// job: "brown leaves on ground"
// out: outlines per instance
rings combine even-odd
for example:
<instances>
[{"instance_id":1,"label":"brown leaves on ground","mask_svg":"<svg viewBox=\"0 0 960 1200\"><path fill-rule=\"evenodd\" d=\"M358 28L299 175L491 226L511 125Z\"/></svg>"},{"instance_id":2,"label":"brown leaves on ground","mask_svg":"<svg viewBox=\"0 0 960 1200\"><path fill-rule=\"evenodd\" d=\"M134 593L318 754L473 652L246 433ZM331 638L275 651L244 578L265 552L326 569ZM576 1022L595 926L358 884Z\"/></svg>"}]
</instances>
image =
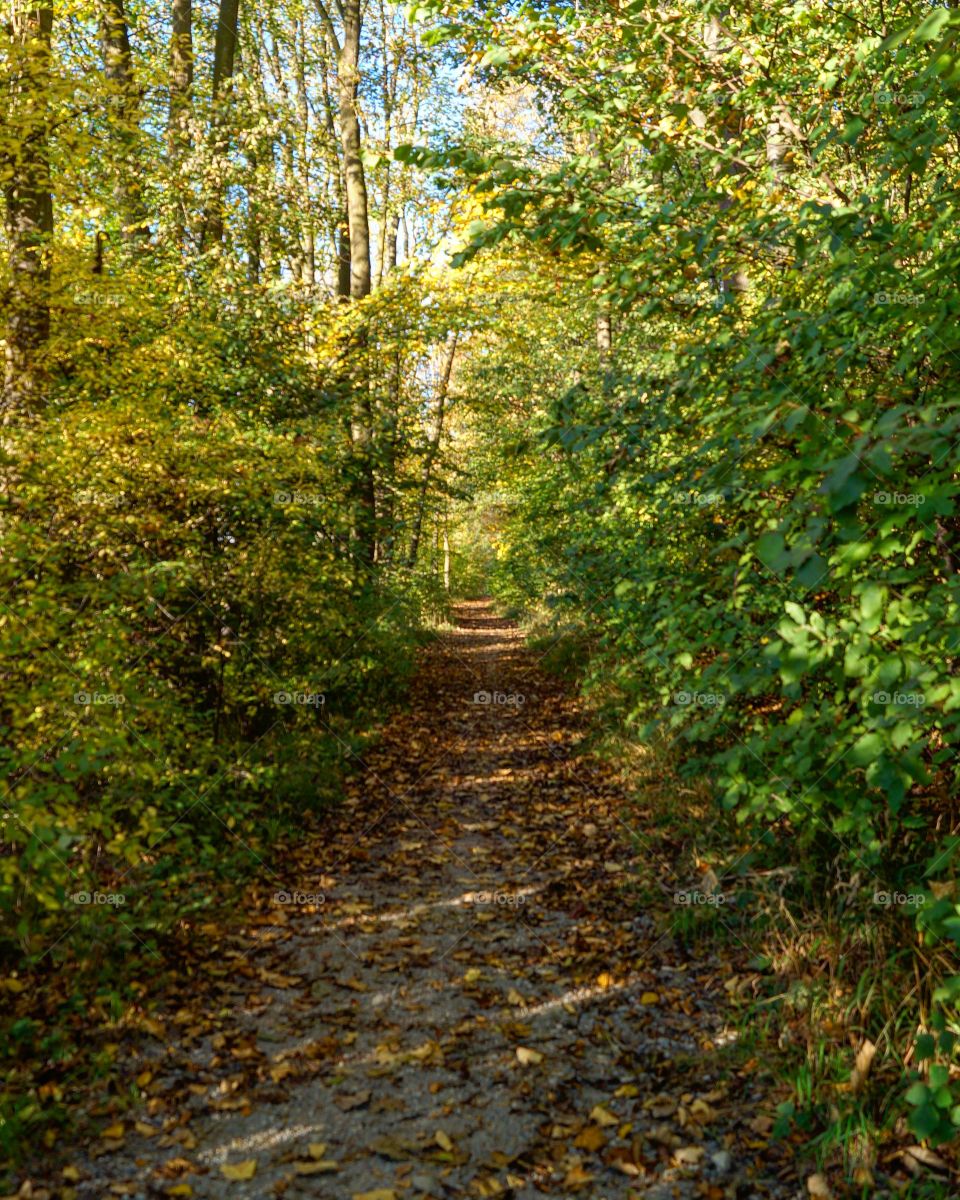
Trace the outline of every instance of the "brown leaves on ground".
<instances>
[{"instance_id":1,"label":"brown leaves on ground","mask_svg":"<svg viewBox=\"0 0 960 1200\"><path fill-rule=\"evenodd\" d=\"M77 1200L145 1179L163 1195L277 1195L304 1186L356 1200L426 1196L503 1197L525 1190L628 1198L638 1186L661 1180L679 1196L720 1200L739 1179L757 1197L791 1194L777 1174L787 1161L752 1121L774 1106L761 1070L736 1053L725 1025L723 985L731 965L718 957L690 958L637 901L638 885L659 887L663 863L644 854L645 834L614 766L578 749L585 729L577 704L539 670L518 633L476 604L464 610L465 627L428 650L404 711L395 714L346 784L344 801L319 833L300 837L274 854L234 915L206 913L175 970L158 974L111 1035L114 1083L88 1112L99 1136L76 1141L70 1153ZM477 692L524 695L523 706L473 703Z\"/></svg>"}]
</instances>

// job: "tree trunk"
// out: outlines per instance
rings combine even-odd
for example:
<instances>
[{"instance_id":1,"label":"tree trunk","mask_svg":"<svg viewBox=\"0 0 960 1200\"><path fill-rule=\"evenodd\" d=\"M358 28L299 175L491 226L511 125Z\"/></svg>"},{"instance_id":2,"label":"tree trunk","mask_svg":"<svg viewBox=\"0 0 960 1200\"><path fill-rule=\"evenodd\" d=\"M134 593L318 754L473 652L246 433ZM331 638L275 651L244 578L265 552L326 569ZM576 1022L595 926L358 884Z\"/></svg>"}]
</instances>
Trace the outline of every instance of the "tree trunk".
<instances>
[{"instance_id":1,"label":"tree trunk","mask_svg":"<svg viewBox=\"0 0 960 1200\"><path fill-rule=\"evenodd\" d=\"M342 302L348 302L350 298L351 266L351 249L349 225L346 212L344 212L337 238L337 262L338 266L337 283L337 297Z\"/></svg>"},{"instance_id":2,"label":"tree trunk","mask_svg":"<svg viewBox=\"0 0 960 1200\"><path fill-rule=\"evenodd\" d=\"M369 297L371 290L370 238L367 193L361 153L361 134L356 102L358 89L361 24L360 0L345 0L342 4L343 32L337 69L338 91L338 117L342 150L350 255L349 295L352 303ZM358 530L364 560L372 564L376 558L376 499L373 416L365 359L367 348L366 330L360 330L357 340L359 370L353 372L353 386L358 412L355 428L355 439L359 461L358 499L359 503Z\"/></svg>"},{"instance_id":3,"label":"tree trunk","mask_svg":"<svg viewBox=\"0 0 960 1200\"><path fill-rule=\"evenodd\" d=\"M49 81L52 7L26 7L14 0L9 28L16 57L8 97L7 123L16 140L11 155L14 160L12 177L5 187L5 212L10 278L7 311L3 415L4 424L39 410L43 401L41 356L50 331L50 244L53 227L53 209L47 158L47 124L46 101Z\"/></svg>"},{"instance_id":4,"label":"tree trunk","mask_svg":"<svg viewBox=\"0 0 960 1200\"><path fill-rule=\"evenodd\" d=\"M428 446L421 474L410 546L406 564L408 569L413 569L416 565L433 465L438 451L442 435L446 403L459 334L455 332L449 342L437 391L437 407L435 427Z\"/></svg>"},{"instance_id":5,"label":"tree trunk","mask_svg":"<svg viewBox=\"0 0 960 1200\"><path fill-rule=\"evenodd\" d=\"M612 348L612 319L608 300L600 298L596 322L596 341L600 368L605 371L609 367Z\"/></svg>"},{"instance_id":6,"label":"tree trunk","mask_svg":"<svg viewBox=\"0 0 960 1200\"><path fill-rule=\"evenodd\" d=\"M443 574L444 590L449 594L451 585L451 557L448 531L447 518L445 513L442 537L443 549Z\"/></svg>"},{"instance_id":7,"label":"tree trunk","mask_svg":"<svg viewBox=\"0 0 960 1200\"><path fill-rule=\"evenodd\" d=\"M169 82L169 106L168 129L169 161L171 178L176 180L190 145L189 117L194 70L194 60L192 40L192 0L173 0L171 22ZM177 246L183 246L188 222L188 216L182 194L175 194L175 208L174 235Z\"/></svg>"},{"instance_id":8,"label":"tree trunk","mask_svg":"<svg viewBox=\"0 0 960 1200\"><path fill-rule=\"evenodd\" d=\"M224 239L223 194L226 156L229 144L229 134L227 126L227 98L224 94L234 75L238 34L239 0L220 0L215 42L211 94L212 103L211 132L213 183L205 214L201 240L201 249L210 244L219 246Z\"/></svg>"},{"instance_id":9,"label":"tree trunk","mask_svg":"<svg viewBox=\"0 0 960 1200\"><path fill-rule=\"evenodd\" d=\"M343 4L343 33L338 62L338 78L339 124L343 158L347 213L350 239L350 296L352 300L363 299L371 293L370 239L366 185L361 154L361 134L356 102L359 79L359 62L361 23L360 0L346 0Z\"/></svg>"},{"instance_id":10,"label":"tree trunk","mask_svg":"<svg viewBox=\"0 0 960 1200\"><path fill-rule=\"evenodd\" d=\"M105 76L110 89L108 103L116 128L116 178L114 193L122 240L129 245L136 245L150 234L140 186L139 141L139 123L138 114L140 97L134 81L130 40L123 0L101 0L101 45Z\"/></svg>"},{"instance_id":11,"label":"tree trunk","mask_svg":"<svg viewBox=\"0 0 960 1200\"><path fill-rule=\"evenodd\" d=\"M395 270L397 263L397 256L398 234L400 219L398 214L389 214L386 236L385 269L387 274Z\"/></svg>"}]
</instances>

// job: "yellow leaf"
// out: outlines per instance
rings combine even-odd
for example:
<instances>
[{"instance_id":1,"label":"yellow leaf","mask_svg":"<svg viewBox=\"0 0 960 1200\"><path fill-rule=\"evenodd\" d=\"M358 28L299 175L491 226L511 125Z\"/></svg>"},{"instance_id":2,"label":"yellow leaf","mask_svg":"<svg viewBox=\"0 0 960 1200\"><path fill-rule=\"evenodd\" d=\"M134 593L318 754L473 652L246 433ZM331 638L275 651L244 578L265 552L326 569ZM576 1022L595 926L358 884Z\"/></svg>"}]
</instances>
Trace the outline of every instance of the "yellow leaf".
<instances>
[{"instance_id":1,"label":"yellow leaf","mask_svg":"<svg viewBox=\"0 0 960 1200\"><path fill-rule=\"evenodd\" d=\"M612 1114L604 1106L597 1104L590 1113L590 1119L596 1123L599 1127L606 1127L618 1124L618 1118Z\"/></svg>"},{"instance_id":2,"label":"yellow leaf","mask_svg":"<svg viewBox=\"0 0 960 1200\"><path fill-rule=\"evenodd\" d=\"M236 1181L246 1181L252 1179L256 1173L257 1165L257 1159L243 1160L233 1164L221 1164L220 1169L223 1176L229 1180Z\"/></svg>"},{"instance_id":3,"label":"yellow leaf","mask_svg":"<svg viewBox=\"0 0 960 1200\"><path fill-rule=\"evenodd\" d=\"M598 1125L591 1125L584 1128L574 1141L574 1147L592 1152L596 1152L606 1144L606 1137Z\"/></svg>"},{"instance_id":4,"label":"yellow leaf","mask_svg":"<svg viewBox=\"0 0 960 1200\"><path fill-rule=\"evenodd\" d=\"M436 1132L435 1136L435 1140L442 1149L448 1152L453 1152L454 1146L450 1136L441 1130Z\"/></svg>"},{"instance_id":5,"label":"yellow leaf","mask_svg":"<svg viewBox=\"0 0 960 1200\"><path fill-rule=\"evenodd\" d=\"M118 1121L105 1128L101 1133L102 1138L119 1139L124 1137L124 1128L123 1123Z\"/></svg>"},{"instance_id":6,"label":"yellow leaf","mask_svg":"<svg viewBox=\"0 0 960 1200\"><path fill-rule=\"evenodd\" d=\"M311 1158L317 1160L321 1160L325 1158L327 1147L327 1143L311 1143L308 1147L308 1152Z\"/></svg>"},{"instance_id":7,"label":"yellow leaf","mask_svg":"<svg viewBox=\"0 0 960 1200\"><path fill-rule=\"evenodd\" d=\"M523 1047L516 1047L516 1055L520 1063L525 1066L538 1064L542 1062L544 1057L539 1051Z\"/></svg>"},{"instance_id":8,"label":"yellow leaf","mask_svg":"<svg viewBox=\"0 0 960 1200\"><path fill-rule=\"evenodd\" d=\"M476 983L481 978L482 974L481 970L475 967L467 970L464 974L463 978L465 983L470 984Z\"/></svg>"},{"instance_id":9,"label":"yellow leaf","mask_svg":"<svg viewBox=\"0 0 960 1200\"><path fill-rule=\"evenodd\" d=\"M170 1196L192 1197L193 1193L193 1188L187 1183L181 1183L175 1185L167 1190L166 1194Z\"/></svg>"},{"instance_id":10,"label":"yellow leaf","mask_svg":"<svg viewBox=\"0 0 960 1200\"><path fill-rule=\"evenodd\" d=\"M640 1003L644 1005L658 1004L660 998L657 992L648 991L643 993L640 999Z\"/></svg>"},{"instance_id":11,"label":"yellow leaf","mask_svg":"<svg viewBox=\"0 0 960 1200\"><path fill-rule=\"evenodd\" d=\"M855 1062L855 1066L851 1072L849 1080L850 1090L856 1093L862 1087L869 1073L876 1051L876 1046L868 1038L863 1043L858 1051Z\"/></svg>"},{"instance_id":12,"label":"yellow leaf","mask_svg":"<svg viewBox=\"0 0 960 1200\"><path fill-rule=\"evenodd\" d=\"M293 1165L294 1172L299 1175L308 1175L333 1172L339 1170L338 1162L330 1160L318 1160L320 1161L296 1162Z\"/></svg>"},{"instance_id":13,"label":"yellow leaf","mask_svg":"<svg viewBox=\"0 0 960 1200\"><path fill-rule=\"evenodd\" d=\"M584 1170L580 1164L574 1164L568 1171L563 1181L564 1187L575 1189L586 1186L593 1181L593 1177Z\"/></svg>"}]
</instances>

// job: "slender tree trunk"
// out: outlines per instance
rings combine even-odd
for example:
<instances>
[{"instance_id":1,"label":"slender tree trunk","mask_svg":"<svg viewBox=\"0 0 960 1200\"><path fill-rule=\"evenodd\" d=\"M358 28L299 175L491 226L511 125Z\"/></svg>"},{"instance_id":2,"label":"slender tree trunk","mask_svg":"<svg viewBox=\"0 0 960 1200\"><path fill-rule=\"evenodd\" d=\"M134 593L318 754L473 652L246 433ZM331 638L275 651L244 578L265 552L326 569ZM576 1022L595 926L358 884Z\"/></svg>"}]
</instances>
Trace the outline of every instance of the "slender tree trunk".
<instances>
[{"instance_id":1,"label":"slender tree trunk","mask_svg":"<svg viewBox=\"0 0 960 1200\"><path fill-rule=\"evenodd\" d=\"M358 89L361 24L360 0L342 0L343 32L337 69L338 89L338 116L342 149L350 254L350 300L355 303L369 296L371 291L370 237L367 192L361 153L361 132L356 102ZM359 505L358 530L363 558L372 564L376 558L376 498L373 415L365 359L367 351L366 331L362 329L356 341L360 369L353 372L353 389L357 404L355 439L359 461L358 501Z\"/></svg>"},{"instance_id":2,"label":"slender tree trunk","mask_svg":"<svg viewBox=\"0 0 960 1200\"><path fill-rule=\"evenodd\" d=\"M385 257L385 267L387 274L395 270L397 263L398 234L400 219L398 214L390 214L387 226Z\"/></svg>"},{"instance_id":3,"label":"slender tree trunk","mask_svg":"<svg viewBox=\"0 0 960 1200\"><path fill-rule=\"evenodd\" d=\"M416 565L433 465L437 455L442 435L446 404L459 335L455 332L449 342L444 360L436 398L437 407L435 425L426 453L420 479L410 546L406 566L412 570Z\"/></svg>"},{"instance_id":4,"label":"slender tree trunk","mask_svg":"<svg viewBox=\"0 0 960 1200\"><path fill-rule=\"evenodd\" d=\"M47 158L47 126L46 99L49 85L52 7L26 7L18 0L14 0L10 24L15 60L7 100L7 121L16 141L11 153L14 160L12 177L5 187L5 218L8 243L10 282L8 293L3 408L4 424L38 411L43 402L41 356L50 331L50 245L53 228L53 209Z\"/></svg>"},{"instance_id":5,"label":"slender tree trunk","mask_svg":"<svg viewBox=\"0 0 960 1200\"><path fill-rule=\"evenodd\" d=\"M370 240L366 184L361 154L361 132L356 102L359 79L359 61L361 26L360 0L343 0L343 33L338 62L338 89L340 137L342 143L347 212L350 240L350 295L352 300L364 299L371 292Z\"/></svg>"},{"instance_id":6,"label":"slender tree trunk","mask_svg":"<svg viewBox=\"0 0 960 1200\"><path fill-rule=\"evenodd\" d=\"M299 157L299 204L301 215L303 258L302 281L309 293L313 294L316 278L316 242L313 206L311 192L311 171L310 148L311 143L310 112L307 92L306 71L306 31L302 19L298 23L294 44L297 51L295 79L296 87L296 102L299 125L300 152Z\"/></svg>"},{"instance_id":7,"label":"slender tree trunk","mask_svg":"<svg viewBox=\"0 0 960 1200\"><path fill-rule=\"evenodd\" d=\"M194 61L192 37L192 0L173 0L171 19L168 137L170 173L172 179L176 179L190 148L190 110L194 71ZM182 246L188 225L188 215L182 194L175 193L174 237L178 246Z\"/></svg>"},{"instance_id":8,"label":"slender tree trunk","mask_svg":"<svg viewBox=\"0 0 960 1200\"><path fill-rule=\"evenodd\" d=\"M343 302L348 302L350 298L351 266L351 248L349 224L345 210L337 235L337 263L338 267L337 280L337 298Z\"/></svg>"},{"instance_id":9,"label":"slender tree trunk","mask_svg":"<svg viewBox=\"0 0 960 1200\"><path fill-rule=\"evenodd\" d=\"M609 367L612 350L612 319L609 302L601 297L596 320L596 339L599 361L601 370L605 370Z\"/></svg>"},{"instance_id":10,"label":"slender tree trunk","mask_svg":"<svg viewBox=\"0 0 960 1200\"><path fill-rule=\"evenodd\" d=\"M201 249L210 244L219 246L223 242L224 230L223 197L226 157L229 146L228 113L228 89L234 75L238 34L239 0L220 0L215 40L211 93L212 104L211 129L211 144L213 159L213 182L206 208L201 239Z\"/></svg>"},{"instance_id":11,"label":"slender tree trunk","mask_svg":"<svg viewBox=\"0 0 960 1200\"><path fill-rule=\"evenodd\" d=\"M445 512L442 537L443 551L443 574L444 590L449 594L451 585L451 559L447 516Z\"/></svg>"},{"instance_id":12,"label":"slender tree trunk","mask_svg":"<svg viewBox=\"0 0 960 1200\"><path fill-rule=\"evenodd\" d=\"M718 16L711 16L707 25L704 36L704 45L708 61L716 65L719 70L723 61L730 53L729 45L725 41L725 32ZM720 289L723 294L734 296L749 291L751 282L743 264L737 264L720 279ZM724 123L720 135L723 142L728 145L732 142L734 136L731 130L732 119L727 119ZM738 162L731 162L726 168L726 174L736 179L743 175L745 168ZM729 211L735 203L733 196L726 192L720 199L719 206L721 211ZM738 130L742 128L742 119L737 114L736 126ZM698 118L694 116L694 124L698 123ZM705 120L700 113L700 119Z\"/></svg>"},{"instance_id":13,"label":"slender tree trunk","mask_svg":"<svg viewBox=\"0 0 960 1200\"><path fill-rule=\"evenodd\" d=\"M116 164L115 201L123 241L129 245L141 244L149 231L140 185L139 142L139 96L133 74L131 47L123 0L101 0L101 44L105 75L110 91L108 102L115 128L116 148Z\"/></svg>"}]
</instances>

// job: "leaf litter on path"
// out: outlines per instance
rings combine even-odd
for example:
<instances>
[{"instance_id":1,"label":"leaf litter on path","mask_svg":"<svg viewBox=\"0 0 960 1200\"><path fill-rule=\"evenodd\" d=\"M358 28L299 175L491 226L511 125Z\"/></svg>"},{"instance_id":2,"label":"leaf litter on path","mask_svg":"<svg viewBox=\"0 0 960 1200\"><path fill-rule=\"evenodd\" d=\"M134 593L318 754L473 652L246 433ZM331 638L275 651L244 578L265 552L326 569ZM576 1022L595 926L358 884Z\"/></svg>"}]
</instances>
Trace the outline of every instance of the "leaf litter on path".
<instances>
[{"instance_id":1,"label":"leaf litter on path","mask_svg":"<svg viewBox=\"0 0 960 1200\"><path fill-rule=\"evenodd\" d=\"M732 969L711 950L693 961L634 899L637 881L670 882L668 866L649 856L616 768L581 750L585 720L575 700L539 669L520 632L479 602L461 606L459 627L427 649L406 706L389 719L377 744L366 750L322 836L305 838L273 858L233 927L210 924L186 985L160 993L139 1023L150 1038L116 1068L141 1081L142 1111L126 1116L115 1097L97 1105L101 1138L63 1149L71 1170L46 1194L81 1200L112 1194L355 1198L595 1196L599 1198L791 1197L804 1185L788 1157L755 1122L774 1105L755 1066L745 1064L725 1023L724 983ZM472 703L477 692L525 696L523 707Z\"/></svg>"}]
</instances>

